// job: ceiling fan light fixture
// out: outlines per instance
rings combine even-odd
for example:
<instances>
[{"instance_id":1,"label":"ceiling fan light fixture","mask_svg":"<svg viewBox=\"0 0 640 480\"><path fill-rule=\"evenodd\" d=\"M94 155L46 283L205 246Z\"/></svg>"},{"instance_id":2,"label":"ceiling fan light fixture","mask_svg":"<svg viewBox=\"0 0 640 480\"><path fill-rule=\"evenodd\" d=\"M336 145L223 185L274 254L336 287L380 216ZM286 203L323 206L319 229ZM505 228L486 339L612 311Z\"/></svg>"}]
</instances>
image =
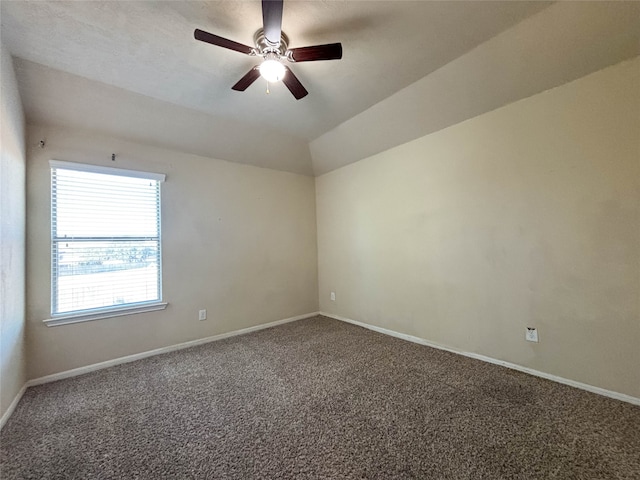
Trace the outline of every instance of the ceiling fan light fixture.
<instances>
[{"instance_id":1,"label":"ceiling fan light fixture","mask_svg":"<svg viewBox=\"0 0 640 480\"><path fill-rule=\"evenodd\" d=\"M297 100L304 98L308 93L292 70L283 64L284 60L294 63L303 62L311 62L321 60L334 60L342 58L342 44L336 43L295 48L290 50L288 37L282 30L282 14L284 0L262 0L263 26L256 31L254 35L255 48L198 29L194 31L194 39L254 57L262 57L264 62L259 66L254 66L235 84L231 88L236 91L244 91L261 76L267 80L267 93L269 93L269 83L282 82Z\"/></svg>"},{"instance_id":2,"label":"ceiling fan light fixture","mask_svg":"<svg viewBox=\"0 0 640 480\"><path fill-rule=\"evenodd\" d=\"M268 82L273 83L277 82L283 79L286 73L285 66L281 62L276 59L272 57L267 57L259 67L260 75L268 81Z\"/></svg>"}]
</instances>

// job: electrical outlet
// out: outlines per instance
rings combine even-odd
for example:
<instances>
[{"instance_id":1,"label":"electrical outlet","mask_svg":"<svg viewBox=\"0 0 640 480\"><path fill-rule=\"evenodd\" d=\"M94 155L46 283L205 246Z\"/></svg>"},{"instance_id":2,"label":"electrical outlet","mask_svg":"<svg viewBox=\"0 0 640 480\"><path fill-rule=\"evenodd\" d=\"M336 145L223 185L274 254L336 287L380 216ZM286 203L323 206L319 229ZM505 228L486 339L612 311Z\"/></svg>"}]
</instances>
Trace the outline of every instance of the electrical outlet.
<instances>
[{"instance_id":1,"label":"electrical outlet","mask_svg":"<svg viewBox=\"0 0 640 480\"><path fill-rule=\"evenodd\" d=\"M199 317L198 317L200 321L206 320L207 318L207 313L206 309L201 309L203 310L199 310Z\"/></svg>"},{"instance_id":2,"label":"electrical outlet","mask_svg":"<svg viewBox=\"0 0 640 480\"><path fill-rule=\"evenodd\" d=\"M525 339L528 341L533 342L539 342L537 329L532 327L527 327L525 335Z\"/></svg>"},{"instance_id":3,"label":"electrical outlet","mask_svg":"<svg viewBox=\"0 0 640 480\"><path fill-rule=\"evenodd\" d=\"M335 292L331 292L330 295L330 297L331 301L335 301L336 300L336 296Z\"/></svg>"}]
</instances>

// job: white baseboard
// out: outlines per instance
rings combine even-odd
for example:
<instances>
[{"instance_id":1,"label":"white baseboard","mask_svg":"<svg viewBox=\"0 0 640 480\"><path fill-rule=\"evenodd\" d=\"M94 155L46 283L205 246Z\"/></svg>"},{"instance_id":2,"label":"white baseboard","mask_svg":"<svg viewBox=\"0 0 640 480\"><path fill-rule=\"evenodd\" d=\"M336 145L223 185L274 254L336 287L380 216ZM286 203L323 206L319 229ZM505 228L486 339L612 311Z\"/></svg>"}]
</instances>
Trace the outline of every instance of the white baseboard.
<instances>
[{"instance_id":1,"label":"white baseboard","mask_svg":"<svg viewBox=\"0 0 640 480\"><path fill-rule=\"evenodd\" d=\"M313 312L246 328L213 336L203 338L143 352L81 367L45 376L30 380L28 380L25 387L29 387L77 376L121 364L127 363L157 355L187 348L253 332L319 315L319 312Z\"/></svg>"},{"instance_id":2,"label":"white baseboard","mask_svg":"<svg viewBox=\"0 0 640 480\"><path fill-rule=\"evenodd\" d=\"M7 410L0 419L0 429L4 426L28 387L73 377L117 365L127 363L157 355L208 343L265 329L315 316L321 315L415 343L451 352L490 363L499 365L577 388L640 406L640 398L608 390L550 374L519 365L478 354L459 350L445 346L414 336L368 324L344 317L324 312L314 312L213 336L207 337L114 359L41 377L27 381L18 393Z\"/></svg>"},{"instance_id":3,"label":"white baseboard","mask_svg":"<svg viewBox=\"0 0 640 480\"><path fill-rule=\"evenodd\" d=\"M25 383L19 391L5 412L0 419L0 430L2 429L7 421L14 411L25 392L27 387Z\"/></svg>"},{"instance_id":4,"label":"white baseboard","mask_svg":"<svg viewBox=\"0 0 640 480\"><path fill-rule=\"evenodd\" d=\"M380 327L368 324L344 317L324 312L320 312L321 315L358 326L384 334L419 344L438 349L447 351L501 366L560 383L625 402L640 406L640 398L605 389L536 370L516 364L471 352L467 352L435 343L421 338Z\"/></svg>"}]
</instances>

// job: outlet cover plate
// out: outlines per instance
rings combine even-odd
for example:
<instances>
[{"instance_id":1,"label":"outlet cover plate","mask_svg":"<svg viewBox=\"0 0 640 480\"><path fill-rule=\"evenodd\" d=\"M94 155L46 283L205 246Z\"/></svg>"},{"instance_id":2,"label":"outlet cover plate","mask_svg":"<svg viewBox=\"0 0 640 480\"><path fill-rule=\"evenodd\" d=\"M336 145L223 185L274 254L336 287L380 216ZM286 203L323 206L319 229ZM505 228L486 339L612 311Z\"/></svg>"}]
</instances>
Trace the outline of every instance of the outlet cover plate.
<instances>
[{"instance_id":1,"label":"outlet cover plate","mask_svg":"<svg viewBox=\"0 0 640 480\"><path fill-rule=\"evenodd\" d=\"M532 327L527 327L525 335L525 339L528 341L533 342L539 342L537 329Z\"/></svg>"},{"instance_id":2,"label":"outlet cover plate","mask_svg":"<svg viewBox=\"0 0 640 480\"><path fill-rule=\"evenodd\" d=\"M207 312L206 309L202 309L204 310L199 310L199 320L201 321L206 320L207 316Z\"/></svg>"},{"instance_id":3,"label":"outlet cover plate","mask_svg":"<svg viewBox=\"0 0 640 480\"><path fill-rule=\"evenodd\" d=\"M331 292L330 295L330 297L331 301L335 301L336 300L336 296L335 292Z\"/></svg>"}]
</instances>

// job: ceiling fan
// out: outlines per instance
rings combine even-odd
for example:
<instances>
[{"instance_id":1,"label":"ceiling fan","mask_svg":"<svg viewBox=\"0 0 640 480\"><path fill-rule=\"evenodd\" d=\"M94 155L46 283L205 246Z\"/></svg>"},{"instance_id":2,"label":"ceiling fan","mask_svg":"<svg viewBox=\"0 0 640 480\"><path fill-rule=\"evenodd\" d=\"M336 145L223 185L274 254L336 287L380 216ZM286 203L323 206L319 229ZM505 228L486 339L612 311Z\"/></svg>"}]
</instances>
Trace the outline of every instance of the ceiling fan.
<instances>
[{"instance_id":1,"label":"ceiling fan","mask_svg":"<svg viewBox=\"0 0 640 480\"><path fill-rule=\"evenodd\" d=\"M233 86L232 90L244 91L261 76L271 83L282 81L298 101L309 93L289 68L283 64L284 60L295 62L342 59L342 43L336 43L288 49L289 38L281 29L283 8L283 0L262 0L263 27L256 32L254 36L255 48L197 29L193 32L195 39L252 56L258 56L263 58L262 64L254 67Z\"/></svg>"}]
</instances>

